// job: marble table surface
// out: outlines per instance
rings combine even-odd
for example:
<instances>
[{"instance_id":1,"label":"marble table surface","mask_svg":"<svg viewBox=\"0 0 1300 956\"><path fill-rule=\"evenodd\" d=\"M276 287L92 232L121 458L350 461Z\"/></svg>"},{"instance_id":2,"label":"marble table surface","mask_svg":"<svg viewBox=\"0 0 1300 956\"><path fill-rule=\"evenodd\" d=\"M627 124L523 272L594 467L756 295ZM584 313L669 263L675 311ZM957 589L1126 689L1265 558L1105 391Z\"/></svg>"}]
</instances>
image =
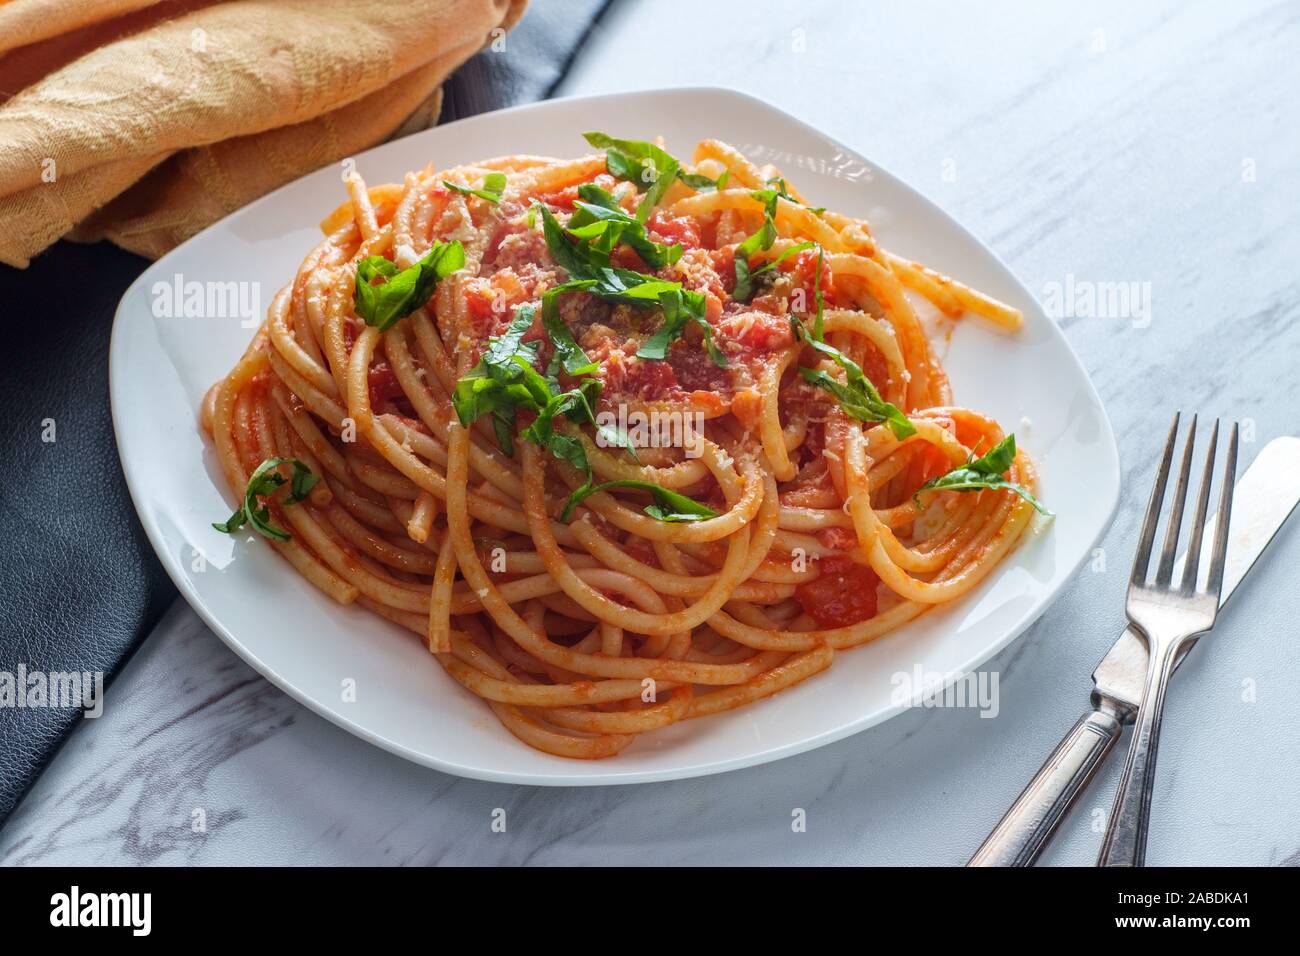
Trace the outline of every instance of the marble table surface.
<instances>
[{"instance_id":1,"label":"marble table surface","mask_svg":"<svg viewBox=\"0 0 1300 956\"><path fill-rule=\"evenodd\" d=\"M637 787L546 790L462 780L407 763L358 740L300 706L249 669L178 602L109 690L104 717L82 724L0 834L0 862L8 864L470 863L609 864L962 864L1085 705L1091 670L1120 629L1125 576L1160 436L1175 406L1249 420L1254 440L1243 447L1247 463L1270 437L1300 430L1300 132L1294 107L1300 88L1300 4L1257 2L1042 4L710 4L624 0L593 31L561 93L580 94L668 85L732 85L754 93L845 141L929 195L995 249L1036 293L1068 281L1143 283L1150 292L1150 316L1061 318L1061 323L1105 400L1121 445L1126 493L1103 545L1106 570L1088 564L1029 633L985 666L1000 675L1000 715L990 720L969 709L912 710L878 727L806 755L716 777ZM1152 864L1300 864L1300 643L1296 626L1300 528L1288 529L1175 679L1166 718L1149 852ZM1088 864L1094 860L1121 761L1112 758L1043 858L1045 864ZM791 825L797 808L807 815L803 833Z\"/></svg>"}]
</instances>

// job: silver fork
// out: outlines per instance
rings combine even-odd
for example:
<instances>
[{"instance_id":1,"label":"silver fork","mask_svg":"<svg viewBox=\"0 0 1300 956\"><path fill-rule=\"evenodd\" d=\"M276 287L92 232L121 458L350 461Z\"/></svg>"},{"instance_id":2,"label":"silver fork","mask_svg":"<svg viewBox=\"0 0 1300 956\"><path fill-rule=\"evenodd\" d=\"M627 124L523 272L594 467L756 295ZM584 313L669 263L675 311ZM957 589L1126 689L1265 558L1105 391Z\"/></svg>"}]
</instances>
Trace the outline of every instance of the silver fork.
<instances>
[{"instance_id":1,"label":"silver fork","mask_svg":"<svg viewBox=\"0 0 1300 956\"><path fill-rule=\"evenodd\" d=\"M1237 424L1233 424L1224 465L1215 534L1205 589L1198 588L1200 553L1215 462L1218 431L1217 420L1212 431L1196 507L1196 517L1177 584L1173 582L1175 559L1189 482L1196 431L1196 415L1192 420L1182 458L1180 475L1154 580L1148 584L1148 571L1178 433L1179 417L1174 415L1137 548L1127 599L1127 619L1147 640L1149 658L1146 682L1127 759L1119 785L1099 859L1099 866L1144 866L1147 833L1163 707L1168 680L1184 644L1213 628L1220 602L1238 447Z\"/></svg>"}]
</instances>

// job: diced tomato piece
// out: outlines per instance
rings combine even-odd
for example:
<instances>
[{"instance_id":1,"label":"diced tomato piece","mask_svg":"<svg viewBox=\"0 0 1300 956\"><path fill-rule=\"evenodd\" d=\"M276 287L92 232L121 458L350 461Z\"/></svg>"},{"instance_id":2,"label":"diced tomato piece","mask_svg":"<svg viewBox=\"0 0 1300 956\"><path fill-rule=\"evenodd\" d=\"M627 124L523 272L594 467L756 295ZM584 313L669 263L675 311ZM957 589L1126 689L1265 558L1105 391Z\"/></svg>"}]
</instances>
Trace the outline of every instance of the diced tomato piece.
<instances>
[{"instance_id":1,"label":"diced tomato piece","mask_svg":"<svg viewBox=\"0 0 1300 956\"><path fill-rule=\"evenodd\" d=\"M687 397L691 405L703 411L707 414L711 412L715 415L721 413L725 406L725 402L719 392L703 390L692 390Z\"/></svg>"},{"instance_id":2,"label":"diced tomato piece","mask_svg":"<svg viewBox=\"0 0 1300 956\"><path fill-rule=\"evenodd\" d=\"M368 379L371 407L378 408L387 402L404 395L403 390L394 372L386 362L378 362L369 369Z\"/></svg>"},{"instance_id":3,"label":"diced tomato piece","mask_svg":"<svg viewBox=\"0 0 1300 956\"><path fill-rule=\"evenodd\" d=\"M888 366L882 354L872 345L868 345L865 350L861 366L867 378L879 389L884 389L888 379Z\"/></svg>"},{"instance_id":4,"label":"diced tomato piece","mask_svg":"<svg viewBox=\"0 0 1300 956\"><path fill-rule=\"evenodd\" d=\"M721 298L712 291L704 290L705 302L705 319L712 325L716 325L723 313L723 307Z\"/></svg>"},{"instance_id":5,"label":"diced tomato piece","mask_svg":"<svg viewBox=\"0 0 1300 956\"><path fill-rule=\"evenodd\" d=\"M711 251L713 267L720 280L727 295L731 295L735 288L734 255L734 246Z\"/></svg>"},{"instance_id":6,"label":"diced tomato piece","mask_svg":"<svg viewBox=\"0 0 1300 956\"><path fill-rule=\"evenodd\" d=\"M485 327L486 321L492 317L494 311L495 297L495 292L491 284L487 280L474 278L465 283L466 304L477 330Z\"/></svg>"},{"instance_id":7,"label":"diced tomato piece","mask_svg":"<svg viewBox=\"0 0 1300 956\"><path fill-rule=\"evenodd\" d=\"M728 387L730 379L728 371L715 365L702 343L702 337L697 328L689 327L682 340L687 347L676 346L670 349L667 362L651 362L650 364L671 364L677 381L684 391L708 391L721 393Z\"/></svg>"},{"instance_id":8,"label":"diced tomato piece","mask_svg":"<svg viewBox=\"0 0 1300 956\"><path fill-rule=\"evenodd\" d=\"M809 421L806 430L804 443L801 449L804 453L805 460L811 461L821 457L825 446L825 437L824 422L819 421Z\"/></svg>"},{"instance_id":9,"label":"diced tomato piece","mask_svg":"<svg viewBox=\"0 0 1300 956\"><path fill-rule=\"evenodd\" d=\"M815 580L796 586L795 596L807 614L822 628L838 628L855 624L875 616L877 609L876 587L879 579L869 566L857 564L847 557L833 555L819 559L820 575Z\"/></svg>"},{"instance_id":10,"label":"diced tomato piece","mask_svg":"<svg viewBox=\"0 0 1300 956\"><path fill-rule=\"evenodd\" d=\"M730 411L746 429L754 428L758 423L762 408L762 399L760 394L752 389L740 389L733 395Z\"/></svg>"},{"instance_id":11,"label":"diced tomato piece","mask_svg":"<svg viewBox=\"0 0 1300 956\"><path fill-rule=\"evenodd\" d=\"M830 527L818 531L816 536L823 546L833 550L844 551L850 550L856 546L858 542L857 535L850 529L838 527Z\"/></svg>"},{"instance_id":12,"label":"diced tomato piece","mask_svg":"<svg viewBox=\"0 0 1300 956\"><path fill-rule=\"evenodd\" d=\"M678 384L674 370L668 362L632 358L606 367L605 381L613 393L629 397L636 397L646 400L665 399L676 391Z\"/></svg>"},{"instance_id":13,"label":"diced tomato piece","mask_svg":"<svg viewBox=\"0 0 1300 956\"><path fill-rule=\"evenodd\" d=\"M491 278L471 278L464 285L467 308L470 314L473 331L480 340L490 335L499 333L513 311L513 307L528 298L528 293L511 267L496 272Z\"/></svg>"},{"instance_id":14,"label":"diced tomato piece","mask_svg":"<svg viewBox=\"0 0 1300 956\"><path fill-rule=\"evenodd\" d=\"M629 555L644 564L654 567L659 567L658 558L650 543L643 538L632 536L622 546L622 550Z\"/></svg>"},{"instance_id":15,"label":"diced tomato piece","mask_svg":"<svg viewBox=\"0 0 1300 956\"><path fill-rule=\"evenodd\" d=\"M568 209L572 209L579 198L579 191L580 184L575 184L561 190L536 196L537 200L548 205ZM607 191L613 191L617 181L607 173L601 173L594 178L593 184Z\"/></svg>"},{"instance_id":16,"label":"diced tomato piece","mask_svg":"<svg viewBox=\"0 0 1300 956\"><path fill-rule=\"evenodd\" d=\"M787 348L793 343L793 333L788 317L755 311L753 321L749 323L737 340L754 352L764 353Z\"/></svg>"},{"instance_id":17,"label":"diced tomato piece","mask_svg":"<svg viewBox=\"0 0 1300 956\"><path fill-rule=\"evenodd\" d=\"M620 245L611 251L610 256L611 264L615 267L644 273L649 271L649 267L637 252L628 245Z\"/></svg>"},{"instance_id":18,"label":"diced tomato piece","mask_svg":"<svg viewBox=\"0 0 1300 956\"><path fill-rule=\"evenodd\" d=\"M578 186L574 185L556 192L539 195L537 199L546 205L571 209L578 198Z\"/></svg>"},{"instance_id":19,"label":"diced tomato piece","mask_svg":"<svg viewBox=\"0 0 1300 956\"><path fill-rule=\"evenodd\" d=\"M794 267L792 271L796 285L804 289L808 311L813 312L816 307L816 281L818 253L814 248L796 254ZM823 257L820 288L824 304L829 307L834 305L836 301L833 277L828 260Z\"/></svg>"},{"instance_id":20,"label":"diced tomato piece","mask_svg":"<svg viewBox=\"0 0 1300 956\"><path fill-rule=\"evenodd\" d=\"M701 247L701 234L699 222L691 216L673 217L660 208L654 212L647 222L647 228L652 237L661 243L682 245L684 249L692 249Z\"/></svg>"}]
</instances>

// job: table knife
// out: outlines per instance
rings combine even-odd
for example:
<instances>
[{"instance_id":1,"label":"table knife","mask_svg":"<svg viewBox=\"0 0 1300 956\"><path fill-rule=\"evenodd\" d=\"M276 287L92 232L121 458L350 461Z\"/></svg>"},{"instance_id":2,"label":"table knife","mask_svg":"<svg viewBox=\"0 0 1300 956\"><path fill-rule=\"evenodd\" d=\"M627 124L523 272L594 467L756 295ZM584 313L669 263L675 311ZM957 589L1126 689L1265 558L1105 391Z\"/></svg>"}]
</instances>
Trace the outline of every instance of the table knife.
<instances>
[{"instance_id":1,"label":"table knife","mask_svg":"<svg viewBox=\"0 0 1300 956\"><path fill-rule=\"evenodd\" d=\"M1030 866L1050 838L1074 799L1082 792L1117 741L1125 724L1132 722L1140 702L1148 663L1145 641L1133 628L1127 627L1094 671L1091 707L1072 728L971 859L968 866ZM1224 605L1300 501L1300 438L1282 437L1267 444L1236 484L1221 601ZM1207 522L1204 541L1212 541L1218 517ZM1189 642L1178 663L1195 644Z\"/></svg>"}]
</instances>

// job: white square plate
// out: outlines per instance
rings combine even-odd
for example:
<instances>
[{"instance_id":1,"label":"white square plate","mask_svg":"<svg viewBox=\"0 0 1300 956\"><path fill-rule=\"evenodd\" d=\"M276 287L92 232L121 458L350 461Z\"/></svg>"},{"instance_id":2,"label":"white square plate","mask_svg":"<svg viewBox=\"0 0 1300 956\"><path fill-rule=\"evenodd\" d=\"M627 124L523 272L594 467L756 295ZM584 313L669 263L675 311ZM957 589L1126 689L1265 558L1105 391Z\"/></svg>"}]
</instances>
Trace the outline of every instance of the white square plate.
<instances>
[{"instance_id":1,"label":"white square plate","mask_svg":"<svg viewBox=\"0 0 1300 956\"><path fill-rule=\"evenodd\" d=\"M830 670L755 706L646 734L614 759L596 762L571 761L533 750L509 735L481 701L452 681L410 634L360 608L339 607L310 586L268 547L212 530L231 511L215 456L196 419L204 391L230 369L254 333L239 317L184 317L185 309L157 309L164 285L239 282L256 321L320 236L316 224L345 198L339 168L322 169L251 204L207 229L154 264L127 290L117 311L110 356L112 410L124 472L146 532L179 590L214 631L260 673L318 713L388 751L449 773L497 781L549 785L639 783L726 771L809 750L876 724L903 709L893 699L897 674L965 672L977 667L1023 632L1059 593L1107 527L1119 492L1118 453L1110 425L1091 382L1059 330L993 253L925 198L849 149L781 111L740 93L715 89L678 89L546 102L458 121L357 155L355 165L370 184L395 181L432 160L439 168L510 152L575 156L587 149L579 133L595 128L628 138L665 137L669 151L686 157L700 138L720 138L779 168L817 205L871 218L885 247L944 271L1024 310L1026 327L1010 339L978 320L959 322L943 351L957 401L993 416L1017 437L1041 468L1042 498L1058 513L967 598L927 614L885 639L838 655ZM344 686L355 686L355 700L345 701Z\"/></svg>"}]
</instances>

